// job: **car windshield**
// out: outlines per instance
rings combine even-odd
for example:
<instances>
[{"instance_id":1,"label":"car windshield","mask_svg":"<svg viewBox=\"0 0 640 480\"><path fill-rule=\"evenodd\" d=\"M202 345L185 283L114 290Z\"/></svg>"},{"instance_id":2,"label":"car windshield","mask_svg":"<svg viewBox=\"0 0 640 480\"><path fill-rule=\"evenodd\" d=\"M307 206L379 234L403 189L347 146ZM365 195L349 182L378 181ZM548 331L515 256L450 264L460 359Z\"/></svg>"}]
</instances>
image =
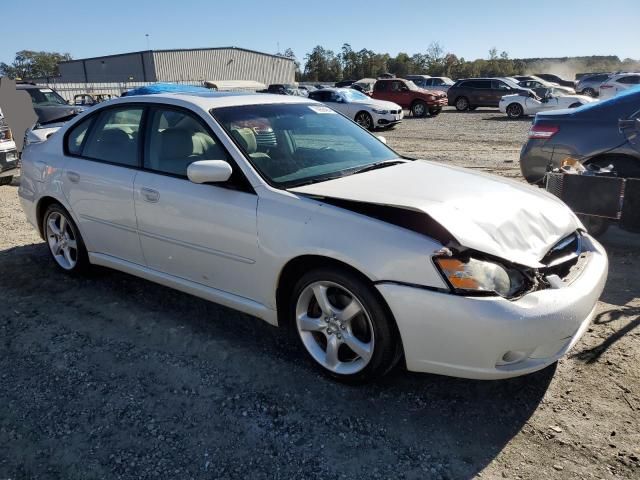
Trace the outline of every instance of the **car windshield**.
<instances>
[{"instance_id":1,"label":"car windshield","mask_svg":"<svg viewBox=\"0 0 640 480\"><path fill-rule=\"evenodd\" d=\"M354 89L346 89L340 93L347 99L348 102L367 101L371 101L371 98L364 94Z\"/></svg>"},{"instance_id":2,"label":"car windshield","mask_svg":"<svg viewBox=\"0 0 640 480\"><path fill-rule=\"evenodd\" d=\"M413 81L409 80L405 80L406 85L408 86L409 90L418 90L420 89Z\"/></svg>"},{"instance_id":3,"label":"car windshield","mask_svg":"<svg viewBox=\"0 0 640 480\"><path fill-rule=\"evenodd\" d=\"M33 104L37 106L46 106L67 105L67 102L58 94L51 89L47 88L42 88L40 89L34 88L25 89L31 97Z\"/></svg>"},{"instance_id":4,"label":"car windshield","mask_svg":"<svg viewBox=\"0 0 640 480\"><path fill-rule=\"evenodd\" d=\"M396 153L379 140L356 124L324 105L312 104L268 104L227 107L214 109L210 112L240 147L248 160L269 183L280 188L287 188L349 175L366 166L400 158Z\"/></svg>"}]
</instances>

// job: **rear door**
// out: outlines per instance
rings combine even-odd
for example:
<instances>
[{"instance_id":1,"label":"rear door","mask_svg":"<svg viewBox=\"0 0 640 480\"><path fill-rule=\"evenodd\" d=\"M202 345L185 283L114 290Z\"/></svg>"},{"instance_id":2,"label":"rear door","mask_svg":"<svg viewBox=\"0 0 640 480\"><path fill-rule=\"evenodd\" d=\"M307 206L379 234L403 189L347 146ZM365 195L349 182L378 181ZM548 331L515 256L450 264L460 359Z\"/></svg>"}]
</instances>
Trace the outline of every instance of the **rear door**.
<instances>
[{"instance_id":1,"label":"rear door","mask_svg":"<svg viewBox=\"0 0 640 480\"><path fill-rule=\"evenodd\" d=\"M64 137L66 159L61 188L71 207L89 251L105 254L139 264L144 264L136 227L136 219L133 200L133 186L140 160L139 132L145 108L141 106L127 105L104 109L79 124Z\"/></svg>"},{"instance_id":2,"label":"rear door","mask_svg":"<svg viewBox=\"0 0 640 480\"><path fill-rule=\"evenodd\" d=\"M512 93L511 88L504 82L500 80L491 80L491 86L490 90L487 94L486 106L493 106L497 107L500 101L503 96Z\"/></svg>"}]
</instances>

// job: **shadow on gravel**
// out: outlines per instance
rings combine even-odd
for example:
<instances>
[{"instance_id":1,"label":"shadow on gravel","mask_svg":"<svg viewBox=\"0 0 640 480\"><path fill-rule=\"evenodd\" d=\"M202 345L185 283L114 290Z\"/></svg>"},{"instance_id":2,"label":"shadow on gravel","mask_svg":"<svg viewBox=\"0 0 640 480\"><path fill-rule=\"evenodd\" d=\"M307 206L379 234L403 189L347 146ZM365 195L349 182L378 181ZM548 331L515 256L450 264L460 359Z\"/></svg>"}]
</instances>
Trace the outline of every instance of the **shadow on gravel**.
<instances>
[{"instance_id":1,"label":"shadow on gravel","mask_svg":"<svg viewBox=\"0 0 640 480\"><path fill-rule=\"evenodd\" d=\"M640 326L640 308L630 308L626 309L618 309L606 311L599 314L594 321L594 324L599 325L610 323L625 317L635 316L636 317L623 327L615 331L602 342L596 346L571 355L572 358L576 358L588 364L597 362L606 351L618 341L638 327Z\"/></svg>"},{"instance_id":2,"label":"shadow on gravel","mask_svg":"<svg viewBox=\"0 0 640 480\"><path fill-rule=\"evenodd\" d=\"M509 380L482 382L411 373L398 369L377 383L356 388L338 384L321 375L306 359L299 348L277 329L251 317L121 273L99 269L88 277L69 277L54 268L42 243L0 252L0 285L4 305L0 313L0 447L0 478L170 478L357 478L466 479L480 472L523 427L541 401L553 377L555 366L528 376Z\"/></svg>"},{"instance_id":3,"label":"shadow on gravel","mask_svg":"<svg viewBox=\"0 0 640 480\"><path fill-rule=\"evenodd\" d=\"M495 117L497 116L487 117L482 119L484 120L500 122L532 122L534 117L530 117L526 116L514 119L510 118L505 115L506 116Z\"/></svg>"}]
</instances>

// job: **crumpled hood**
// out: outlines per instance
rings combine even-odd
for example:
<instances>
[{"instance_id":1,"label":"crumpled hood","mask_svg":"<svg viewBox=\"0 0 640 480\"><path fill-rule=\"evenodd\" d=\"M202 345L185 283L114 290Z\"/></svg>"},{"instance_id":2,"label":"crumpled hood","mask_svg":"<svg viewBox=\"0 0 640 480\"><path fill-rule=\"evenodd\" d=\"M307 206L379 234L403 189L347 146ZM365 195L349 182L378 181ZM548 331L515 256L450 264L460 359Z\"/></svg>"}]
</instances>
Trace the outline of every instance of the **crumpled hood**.
<instances>
[{"instance_id":1,"label":"crumpled hood","mask_svg":"<svg viewBox=\"0 0 640 480\"><path fill-rule=\"evenodd\" d=\"M493 255L518 264L536 268L542 266L540 261L550 249L560 240L581 227L579 220L560 200L543 190L499 177L426 161L414 161L406 163L288 190L298 193L359 202L399 207L424 212L449 231L462 246Z\"/></svg>"}]
</instances>

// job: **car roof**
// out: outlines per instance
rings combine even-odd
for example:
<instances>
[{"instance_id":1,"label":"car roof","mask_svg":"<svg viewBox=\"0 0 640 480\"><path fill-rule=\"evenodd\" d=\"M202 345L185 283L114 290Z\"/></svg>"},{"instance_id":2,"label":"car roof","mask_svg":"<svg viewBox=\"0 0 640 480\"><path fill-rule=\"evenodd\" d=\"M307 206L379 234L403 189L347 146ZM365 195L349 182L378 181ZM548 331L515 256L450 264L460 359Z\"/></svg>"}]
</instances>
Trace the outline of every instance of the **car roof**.
<instances>
[{"instance_id":1,"label":"car roof","mask_svg":"<svg viewBox=\"0 0 640 480\"><path fill-rule=\"evenodd\" d=\"M110 106L122 103L189 103L205 110L214 108L264 104L298 104L315 102L305 97L271 94L258 94L243 92L218 92L184 93L164 93L145 95L133 95L119 98L109 101Z\"/></svg>"}]
</instances>

